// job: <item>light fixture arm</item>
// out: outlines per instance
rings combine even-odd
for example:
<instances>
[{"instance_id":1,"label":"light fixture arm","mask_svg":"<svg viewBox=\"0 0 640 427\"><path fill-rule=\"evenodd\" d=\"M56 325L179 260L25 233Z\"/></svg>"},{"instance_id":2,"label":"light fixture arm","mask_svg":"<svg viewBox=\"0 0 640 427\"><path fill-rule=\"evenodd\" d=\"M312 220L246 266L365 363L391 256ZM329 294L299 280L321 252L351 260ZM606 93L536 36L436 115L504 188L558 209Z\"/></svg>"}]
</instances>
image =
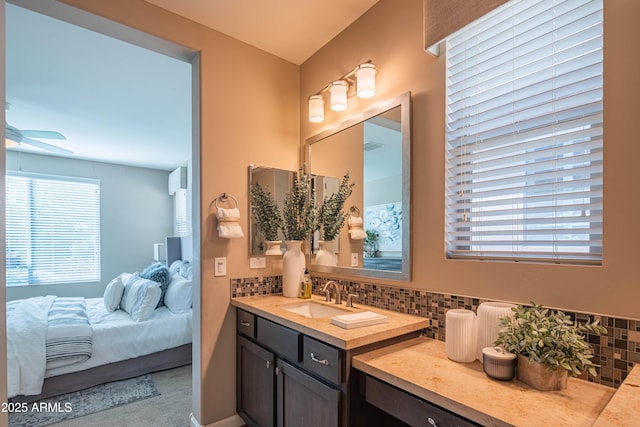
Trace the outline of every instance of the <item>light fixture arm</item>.
<instances>
[{"instance_id":1,"label":"light fixture arm","mask_svg":"<svg viewBox=\"0 0 640 427\"><path fill-rule=\"evenodd\" d=\"M328 92L333 82L342 80L347 82L348 88L348 96L353 96L355 93L354 89L356 85L356 73L362 66L366 64L371 64L375 70L375 66L372 61L373 60L369 60L357 66L339 78L334 80L330 83L325 86L317 92L311 95L312 96L321 95L326 92Z\"/></svg>"}]
</instances>

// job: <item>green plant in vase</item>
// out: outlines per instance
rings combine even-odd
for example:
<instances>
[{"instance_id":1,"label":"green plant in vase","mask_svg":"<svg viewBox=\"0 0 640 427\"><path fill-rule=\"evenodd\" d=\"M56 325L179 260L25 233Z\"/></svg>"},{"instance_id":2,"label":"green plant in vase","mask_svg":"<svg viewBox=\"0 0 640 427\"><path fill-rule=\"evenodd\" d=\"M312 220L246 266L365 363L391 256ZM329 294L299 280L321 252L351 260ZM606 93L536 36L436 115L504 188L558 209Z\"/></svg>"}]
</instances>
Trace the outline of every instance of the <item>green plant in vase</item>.
<instances>
[{"instance_id":1,"label":"green plant in vase","mask_svg":"<svg viewBox=\"0 0 640 427\"><path fill-rule=\"evenodd\" d=\"M315 203L315 192L311 190L310 179L305 167L304 165L293 176L293 185L291 191L285 194L283 210L283 231L286 240L305 240L308 236L310 232L316 228L317 218L317 209Z\"/></svg>"},{"instance_id":2,"label":"green plant in vase","mask_svg":"<svg viewBox=\"0 0 640 427\"><path fill-rule=\"evenodd\" d=\"M370 229L366 231L366 237L363 242L365 256L370 257L375 257L377 249L377 242L379 237L379 233L375 230Z\"/></svg>"},{"instance_id":3,"label":"green plant in vase","mask_svg":"<svg viewBox=\"0 0 640 427\"><path fill-rule=\"evenodd\" d=\"M254 184L251 188L250 192L253 209L253 213L258 227L267 241L278 241L278 233L283 224L283 220L276 202L269 191L264 190L260 184Z\"/></svg>"},{"instance_id":4,"label":"green plant in vase","mask_svg":"<svg viewBox=\"0 0 640 427\"><path fill-rule=\"evenodd\" d=\"M599 324L599 320L584 323L573 320L563 312L548 309L532 302L532 306L519 305L513 308L514 315L505 317L500 320L502 328L495 343L508 351L518 355L518 378L539 389L548 390L560 389L565 387L552 385L548 388L539 387L535 384L531 384L529 377L520 378L524 374L529 375L525 370L524 360L530 364L542 364L546 372L565 374L564 384L566 387L566 376L581 376L585 371L596 377L596 364L592 362L593 354L590 345L587 341L586 334L598 335L606 334L608 330Z\"/></svg>"},{"instance_id":5,"label":"green plant in vase","mask_svg":"<svg viewBox=\"0 0 640 427\"><path fill-rule=\"evenodd\" d=\"M325 198L318 211L318 219L317 226L321 234L320 239L326 241L332 241L339 235L340 231L343 226L348 214L342 211L344 204L351 194L355 183L349 182L349 171L343 177L339 186L338 191Z\"/></svg>"}]
</instances>

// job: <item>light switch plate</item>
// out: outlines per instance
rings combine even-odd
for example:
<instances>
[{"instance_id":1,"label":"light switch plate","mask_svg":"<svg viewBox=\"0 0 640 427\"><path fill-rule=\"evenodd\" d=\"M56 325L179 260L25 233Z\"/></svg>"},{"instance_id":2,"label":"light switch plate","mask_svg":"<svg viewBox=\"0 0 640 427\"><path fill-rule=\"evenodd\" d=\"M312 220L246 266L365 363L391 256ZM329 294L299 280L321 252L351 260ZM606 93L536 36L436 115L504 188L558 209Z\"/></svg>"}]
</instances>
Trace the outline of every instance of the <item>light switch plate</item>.
<instances>
[{"instance_id":1,"label":"light switch plate","mask_svg":"<svg viewBox=\"0 0 640 427\"><path fill-rule=\"evenodd\" d=\"M250 260L250 269L266 268L266 258L264 257L251 257Z\"/></svg>"},{"instance_id":2,"label":"light switch plate","mask_svg":"<svg viewBox=\"0 0 640 427\"><path fill-rule=\"evenodd\" d=\"M226 257L215 257L214 260L214 276L226 276Z\"/></svg>"},{"instance_id":3,"label":"light switch plate","mask_svg":"<svg viewBox=\"0 0 640 427\"><path fill-rule=\"evenodd\" d=\"M351 267L358 267L359 263L359 254L357 253L351 253Z\"/></svg>"}]
</instances>

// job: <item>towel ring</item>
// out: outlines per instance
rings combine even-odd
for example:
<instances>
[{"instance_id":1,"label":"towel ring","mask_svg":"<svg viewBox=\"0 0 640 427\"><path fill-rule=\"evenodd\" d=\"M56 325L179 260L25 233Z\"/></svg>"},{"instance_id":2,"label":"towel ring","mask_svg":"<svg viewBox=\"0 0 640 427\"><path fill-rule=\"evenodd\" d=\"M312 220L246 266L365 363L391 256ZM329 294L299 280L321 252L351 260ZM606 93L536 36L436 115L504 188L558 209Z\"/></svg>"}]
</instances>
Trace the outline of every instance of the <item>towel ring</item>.
<instances>
[{"instance_id":1,"label":"towel ring","mask_svg":"<svg viewBox=\"0 0 640 427\"><path fill-rule=\"evenodd\" d=\"M238 207L238 203L237 199L233 196L229 194L225 193L221 193L214 201L215 207L219 209L218 202L218 201L223 202L229 202L229 199L233 200L234 204L235 202L235 207Z\"/></svg>"},{"instance_id":2,"label":"towel ring","mask_svg":"<svg viewBox=\"0 0 640 427\"><path fill-rule=\"evenodd\" d=\"M359 208L355 205L354 205L350 207L349 211L356 214L356 216L360 216L360 212Z\"/></svg>"}]
</instances>

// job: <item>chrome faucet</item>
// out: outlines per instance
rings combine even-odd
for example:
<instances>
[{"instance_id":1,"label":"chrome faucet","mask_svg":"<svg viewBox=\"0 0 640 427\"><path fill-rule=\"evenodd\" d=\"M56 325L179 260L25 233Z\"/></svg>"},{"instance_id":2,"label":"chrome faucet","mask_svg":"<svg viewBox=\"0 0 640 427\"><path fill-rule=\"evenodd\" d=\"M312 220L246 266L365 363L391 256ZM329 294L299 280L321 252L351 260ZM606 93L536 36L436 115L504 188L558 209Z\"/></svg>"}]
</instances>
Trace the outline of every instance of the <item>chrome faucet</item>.
<instances>
[{"instance_id":1,"label":"chrome faucet","mask_svg":"<svg viewBox=\"0 0 640 427\"><path fill-rule=\"evenodd\" d=\"M326 293L325 294L325 298L326 302L330 302L331 300L331 287L332 285L335 290L335 294L336 294L335 300L335 304L341 304L341 296L340 287L339 283L333 280L331 280L327 282L326 283L322 289L322 292Z\"/></svg>"}]
</instances>

